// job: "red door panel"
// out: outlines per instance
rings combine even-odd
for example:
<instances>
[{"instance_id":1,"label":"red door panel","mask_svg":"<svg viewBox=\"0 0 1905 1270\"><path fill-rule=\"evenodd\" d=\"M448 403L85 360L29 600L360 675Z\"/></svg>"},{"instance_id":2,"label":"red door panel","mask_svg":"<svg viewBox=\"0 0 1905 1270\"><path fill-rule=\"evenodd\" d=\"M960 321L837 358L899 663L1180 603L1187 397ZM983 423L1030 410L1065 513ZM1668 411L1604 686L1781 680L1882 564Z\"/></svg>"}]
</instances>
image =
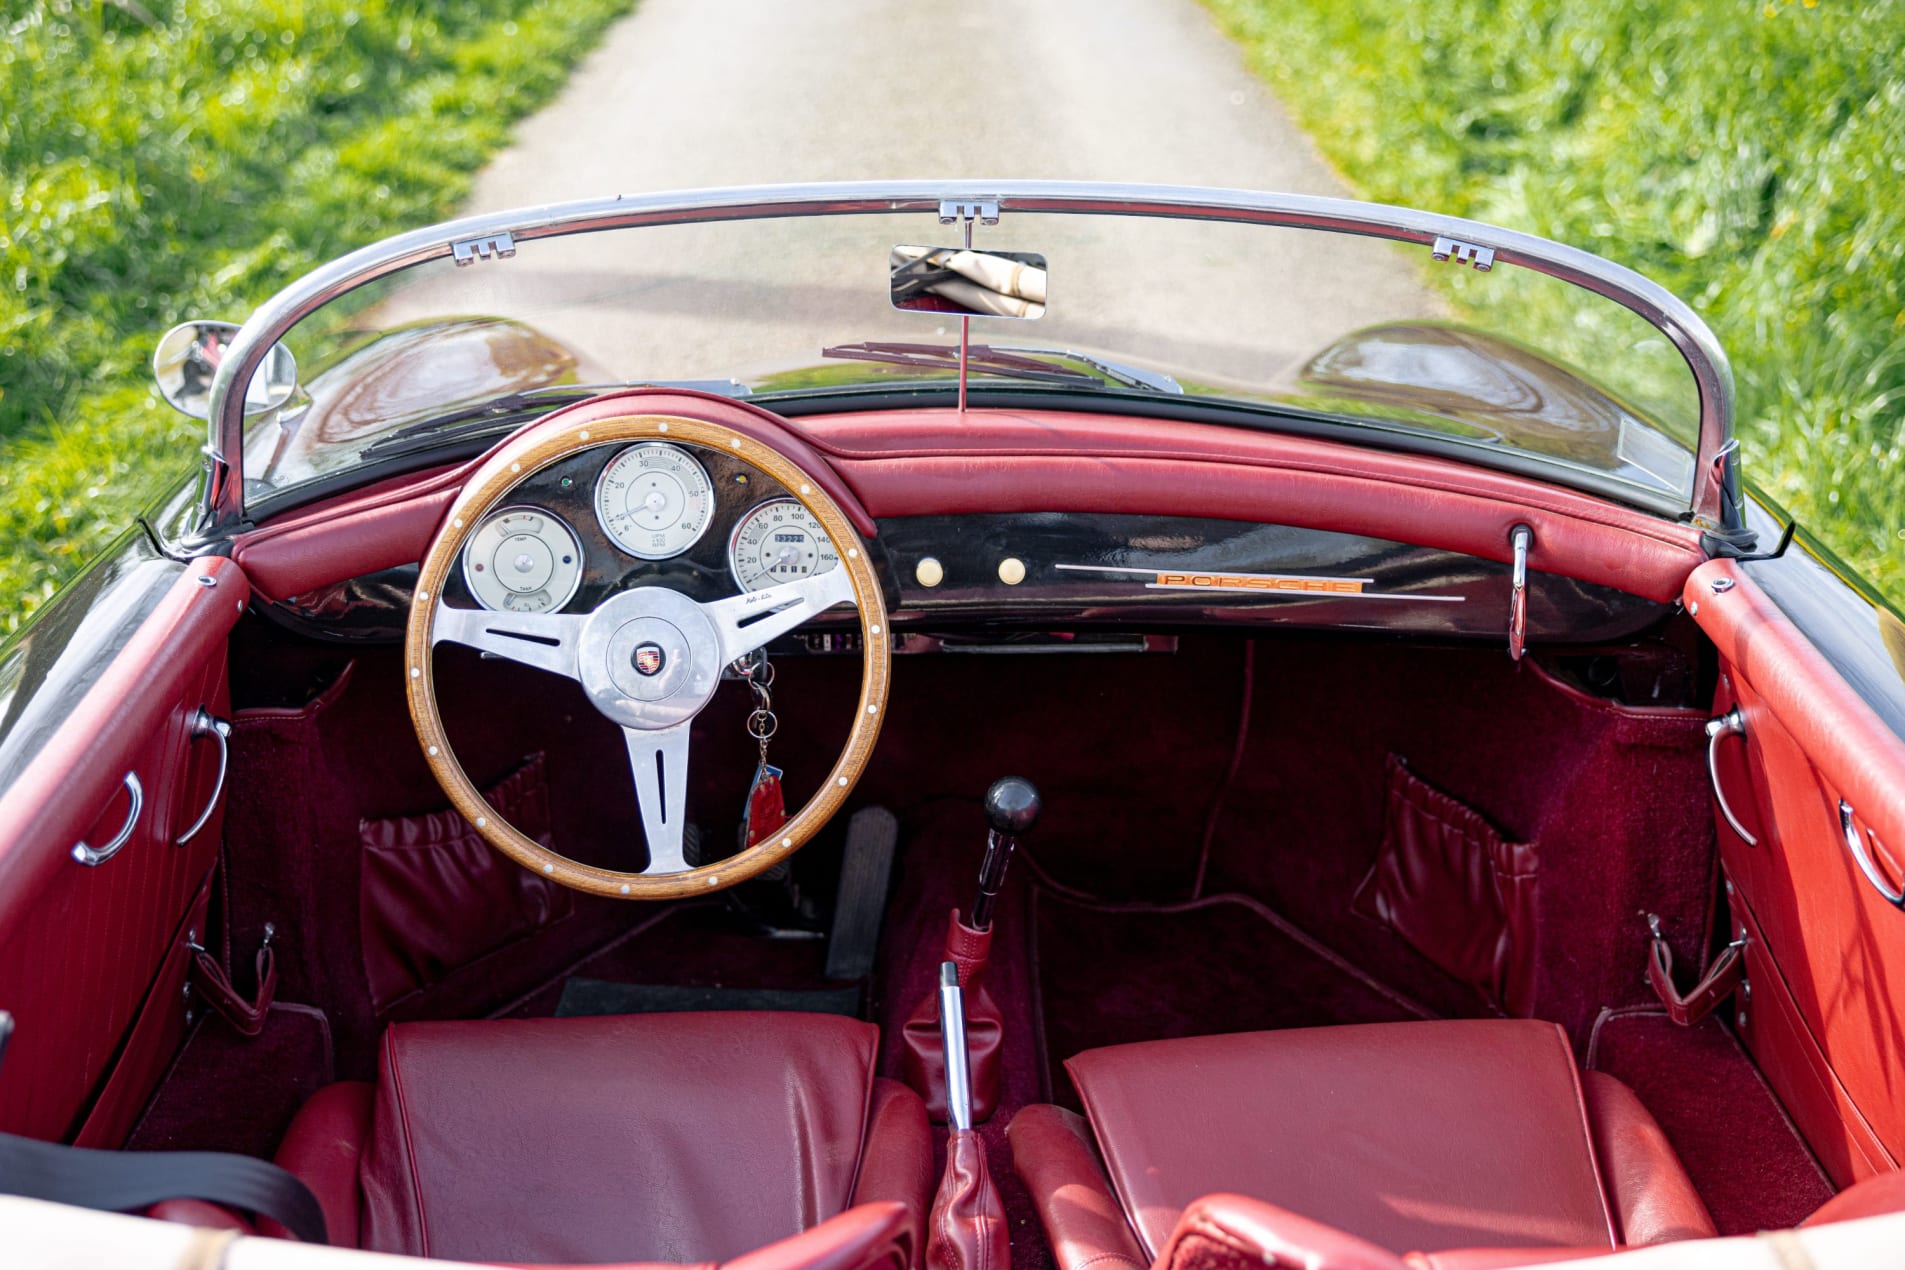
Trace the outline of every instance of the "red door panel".
<instances>
[{"instance_id":1,"label":"red door panel","mask_svg":"<svg viewBox=\"0 0 1905 1270\"><path fill-rule=\"evenodd\" d=\"M226 637L247 595L242 573L227 560L198 561L180 577L139 631L98 673L80 702L0 800L0 1003L16 1020L0 1085L0 1129L50 1139L71 1137L123 1053L139 1068L115 1079L113 1125L127 1120L123 1104L140 1105L169 1055L161 1044L127 1044L134 1018L161 987L175 999L153 1007L183 1009L174 980L188 907L200 896L217 856L220 828L217 815L182 846L176 842L211 797L217 777L217 744L191 735L198 710L227 718ZM129 825L123 844L91 868L73 857L76 843L103 849ZM125 779L135 776L143 795L135 818Z\"/></svg>"},{"instance_id":2,"label":"red door panel","mask_svg":"<svg viewBox=\"0 0 1905 1270\"><path fill-rule=\"evenodd\" d=\"M1837 1184L1895 1168L1905 1153L1905 1033L1897 1003L1905 1000L1905 911L1883 898L1847 847L1840 810L1843 801L1880 869L1891 865L1882 844L1905 841L1905 747L1743 571L1722 561L1697 569L1686 590L1686 601L1721 653L1717 714L1737 706L1745 735L1720 741L1718 773L1725 801L1757 843L1750 846L1715 808L1722 862L1749 938L1749 993L1741 998L1742 1035ZM1733 583L1715 592L1715 578Z\"/></svg>"}]
</instances>

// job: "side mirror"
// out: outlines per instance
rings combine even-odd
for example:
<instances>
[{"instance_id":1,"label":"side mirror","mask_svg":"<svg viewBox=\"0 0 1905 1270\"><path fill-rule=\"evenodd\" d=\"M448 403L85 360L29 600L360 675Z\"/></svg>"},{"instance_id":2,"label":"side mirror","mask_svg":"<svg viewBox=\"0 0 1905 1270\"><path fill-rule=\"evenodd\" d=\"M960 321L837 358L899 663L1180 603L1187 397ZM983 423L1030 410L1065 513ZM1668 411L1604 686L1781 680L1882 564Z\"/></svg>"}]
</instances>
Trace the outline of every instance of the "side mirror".
<instances>
[{"instance_id":1,"label":"side mirror","mask_svg":"<svg viewBox=\"0 0 1905 1270\"><path fill-rule=\"evenodd\" d=\"M1046 308L1047 259L1036 253L988 251L964 247L935 247L899 244L891 249L889 260L892 306L901 311L1026 319L1041 318Z\"/></svg>"},{"instance_id":2,"label":"side mirror","mask_svg":"<svg viewBox=\"0 0 1905 1270\"><path fill-rule=\"evenodd\" d=\"M153 373L162 396L171 406L190 417L201 419L209 417L211 383L239 326L228 322L192 321L174 327L162 336L153 355ZM244 410L248 416L277 410L289 400L298 386L295 358L281 343L272 347L247 387Z\"/></svg>"}]
</instances>

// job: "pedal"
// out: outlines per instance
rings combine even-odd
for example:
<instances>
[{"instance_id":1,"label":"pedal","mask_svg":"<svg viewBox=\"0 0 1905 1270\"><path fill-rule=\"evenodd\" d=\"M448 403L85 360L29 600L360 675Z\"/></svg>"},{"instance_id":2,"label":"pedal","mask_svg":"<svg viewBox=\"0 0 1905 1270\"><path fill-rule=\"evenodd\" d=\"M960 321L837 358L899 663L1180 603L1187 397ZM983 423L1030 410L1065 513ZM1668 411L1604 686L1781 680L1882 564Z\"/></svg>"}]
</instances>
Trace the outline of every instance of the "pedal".
<instances>
[{"instance_id":1,"label":"pedal","mask_svg":"<svg viewBox=\"0 0 1905 1270\"><path fill-rule=\"evenodd\" d=\"M825 972L829 980L854 980L869 977L874 967L898 837L898 821L894 814L884 807L869 806L854 814L849 821L829 939Z\"/></svg>"}]
</instances>

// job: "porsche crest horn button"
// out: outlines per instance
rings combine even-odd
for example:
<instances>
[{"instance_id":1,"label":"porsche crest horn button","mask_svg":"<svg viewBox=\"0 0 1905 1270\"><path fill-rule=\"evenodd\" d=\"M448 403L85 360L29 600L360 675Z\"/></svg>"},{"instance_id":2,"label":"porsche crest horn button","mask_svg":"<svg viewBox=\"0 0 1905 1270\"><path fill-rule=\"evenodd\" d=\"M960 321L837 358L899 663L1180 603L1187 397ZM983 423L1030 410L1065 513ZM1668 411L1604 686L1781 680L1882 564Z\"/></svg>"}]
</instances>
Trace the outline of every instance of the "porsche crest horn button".
<instances>
[{"instance_id":1,"label":"porsche crest horn button","mask_svg":"<svg viewBox=\"0 0 1905 1270\"><path fill-rule=\"evenodd\" d=\"M632 659L634 667L642 676L651 677L659 673L665 665L666 657L661 646L652 642L645 642L635 648Z\"/></svg>"}]
</instances>

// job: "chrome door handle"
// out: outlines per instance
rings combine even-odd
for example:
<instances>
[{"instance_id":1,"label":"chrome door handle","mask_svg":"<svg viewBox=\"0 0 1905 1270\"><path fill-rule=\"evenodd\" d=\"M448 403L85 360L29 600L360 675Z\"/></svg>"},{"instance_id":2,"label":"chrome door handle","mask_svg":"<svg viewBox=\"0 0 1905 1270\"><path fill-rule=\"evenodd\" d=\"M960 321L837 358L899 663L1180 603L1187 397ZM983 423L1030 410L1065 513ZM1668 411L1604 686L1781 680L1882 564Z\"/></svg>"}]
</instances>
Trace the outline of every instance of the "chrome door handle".
<instances>
[{"instance_id":1,"label":"chrome door handle","mask_svg":"<svg viewBox=\"0 0 1905 1270\"><path fill-rule=\"evenodd\" d=\"M1898 908L1905 908L1905 885L1896 890L1890 888L1866 849L1854 819L1854 809L1843 799L1838 803L1843 836L1851 854L1868 881L1886 902Z\"/></svg>"},{"instance_id":2,"label":"chrome door handle","mask_svg":"<svg viewBox=\"0 0 1905 1270\"><path fill-rule=\"evenodd\" d=\"M1730 808L1723 790L1717 764L1717 752L1721 740L1729 736L1745 737L1746 731L1742 713L1737 705L1724 714L1708 721L1704 726L1708 738L1707 765L1715 800L1724 818L1735 833L1750 847L1757 847L1757 838L1746 829Z\"/></svg>"},{"instance_id":3,"label":"chrome door handle","mask_svg":"<svg viewBox=\"0 0 1905 1270\"><path fill-rule=\"evenodd\" d=\"M232 728L228 721L217 718L201 706L194 715L189 738L195 741L208 736L214 739L218 746L218 765L216 782L204 807L191 826L175 839L175 845L183 846L199 832L209 820L219 803L227 775L229 756L229 738Z\"/></svg>"},{"instance_id":4,"label":"chrome door handle","mask_svg":"<svg viewBox=\"0 0 1905 1270\"><path fill-rule=\"evenodd\" d=\"M120 851L131 838L143 808L144 794L142 785L136 773L129 771L124 778L123 784L130 796L130 807L125 823L109 842L99 848L94 848L82 840L71 849L71 857L86 867L96 867L110 859Z\"/></svg>"}]
</instances>

